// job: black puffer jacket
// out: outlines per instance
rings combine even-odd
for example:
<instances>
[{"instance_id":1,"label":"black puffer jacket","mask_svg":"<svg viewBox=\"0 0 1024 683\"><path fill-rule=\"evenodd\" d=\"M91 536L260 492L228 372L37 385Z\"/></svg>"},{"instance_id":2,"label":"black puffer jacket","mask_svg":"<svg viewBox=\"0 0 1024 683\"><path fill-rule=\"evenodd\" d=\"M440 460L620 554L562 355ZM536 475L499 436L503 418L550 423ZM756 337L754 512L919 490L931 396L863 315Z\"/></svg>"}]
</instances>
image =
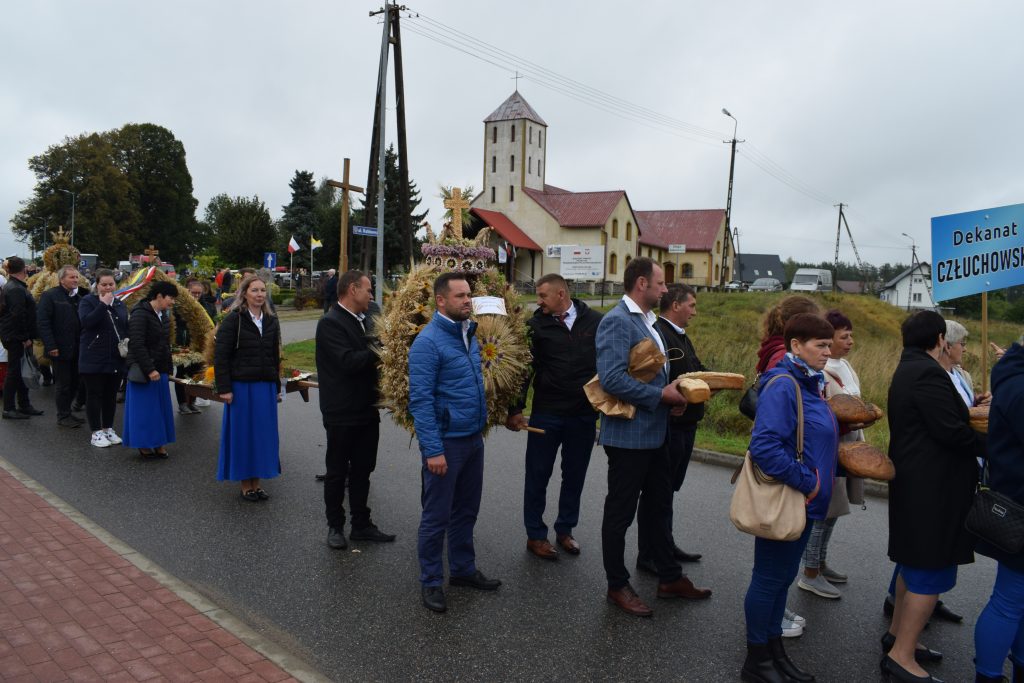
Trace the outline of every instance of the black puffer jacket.
<instances>
[{"instance_id":1,"label":"black puffer jacket","mask_svg":"<svg viewBox=\"0 0 1024 683\"><path fill-rule=\"evenodd\" d=\"M280 384L280 351L281 337L279 321L274 315L264 314L262 320L262 334L246 309L236 309L227 315L217 329L215 343L215 378L217 391L222 394L232 392L232 381L271 381Z\"/></svg>"},{"instance_id":2,"label":"black puffer jacket","mask_svg":"<svg viewBox=\"0 0 1024 683\"><path fill-rule=\"evenodd\" d=\"M3 286L3 310L0 314L0 340L9 345L26 341L38 337L36 321L36 303L29 291L26 284L17 278L11 277Z\"/></svg>"},{"instance_id":3,"label":"black puffer jacket","mask_svg":"<svg viewBox=\"0 0 1024 683\"><path fill-rule=\"evenodd\" d=\"M78 312L80 300L90 292L84 288L79 288L73 296L62 286L58 285L45 291L41 296L37 308L37 326L46 353L57 350L59 360L78 360L78 350L81 327Z\"/></svg>"},{"instance_id":4,"label":"black puffer jacket","mask_svg":"<svg viewBox=\"0 0 1024 683\"><path fill-rule=\"evenodd\" d=\"M132 309L129 319L129 352L126 361L129 368L134 363L138 363L143 373L147 375L154 370L160 373L170 374L172 370L172 363L170 341L170 319L167 311L161 317L154 311L149 301L142 301Z\"/></svg>"}]
</instances>

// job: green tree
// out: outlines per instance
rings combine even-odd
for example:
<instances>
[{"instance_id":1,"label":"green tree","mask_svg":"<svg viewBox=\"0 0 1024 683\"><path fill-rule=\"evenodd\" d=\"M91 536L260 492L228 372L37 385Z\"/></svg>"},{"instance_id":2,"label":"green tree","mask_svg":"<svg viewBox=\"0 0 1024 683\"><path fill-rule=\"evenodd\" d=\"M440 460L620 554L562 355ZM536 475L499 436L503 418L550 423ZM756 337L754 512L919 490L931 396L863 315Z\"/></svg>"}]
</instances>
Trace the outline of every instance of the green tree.
<instances>
[{"instance_id":1,"label":"green tree","mask_svg":"<svg viewBox=\"0 0 1024 683\"><path fill-rule=\"evenodd\" d=\"M263 202L256 196L231 198L225 194L220 194L211 199L206 209L204 221L214 233L214 240L217 250L224 262L239 267L260 265L264 253L273 249L276 237L276 232L268 210Z\"/></svg>"},{"instance_id":2,"label":"green tree","mask_svg":"<svg viewBox=\"0 0 1024 683\"><path fill-rule=\"evenodd\" d=\"M309 248L311 235L321 239L318 233L317 214L318 194L312 172L296 170L289 186L292 191L291 203L282 207L283 214L278 223L278 253L286 254L290 238L294 236L302 247L294 254L295 267L309 267Z\"/></svg>"}]
</instances>

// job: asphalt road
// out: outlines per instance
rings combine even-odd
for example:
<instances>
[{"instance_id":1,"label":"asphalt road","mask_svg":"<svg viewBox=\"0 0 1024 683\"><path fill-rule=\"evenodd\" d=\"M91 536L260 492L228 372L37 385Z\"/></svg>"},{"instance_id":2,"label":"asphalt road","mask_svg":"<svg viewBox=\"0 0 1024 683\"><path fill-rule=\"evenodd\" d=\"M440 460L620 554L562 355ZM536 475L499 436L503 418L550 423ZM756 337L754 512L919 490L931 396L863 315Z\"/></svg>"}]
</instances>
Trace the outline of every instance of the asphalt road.
<instances>
[{"instance_id":1,"label":"asphalt road","mask_svg":"<svg viewBox=\"0 0 1024 683\"><path fill-rule=\"evenodd\" d=\"M394 545L351 544L347 552L326 547L321 485L313 477L323 469L324 434L316 401L306 405L294 394L280 407L283 476L265 483L273 499L257 505L240 500L237 485L215 481L221 409L216 404L200 416L176 416L178 436L167 461L143 461L126 448L91 448L87 429L66 430L55 427L52 389L42 389L33 398L48 414L30 421L0 421L0 453L106 529L264 634L305 658L335 680L531 680L535 679L737 681L745 644L742 602L752 563L753 539L736 531L728 521L729 469L694 463L676 505L677 539L684 549L705 554L700 564L684 566L697 584L715 589L712 599L697 603L655 600L656 579L634 576L636 590L656 609L652 620L631 618L605 603L599 534L606 470L604 451L595 447L576 536L584 548L581 556L547 563L527 555L521 517L524 435L497 429L487 440L485 491L476 533L478 565L484 572L505 582L496 594L451 588L447 615L431 614L420 605L415 541L419 512L419 456L408 435L385 418L371 497L375 520L383 530L399 535ZM886 624L880 609L891 566L886 558L886 503L869 498L868 508L841 520L833 538L829 563L852 576L840 601L825 601L793 587L790 604L810 622L804 637L788 643L791 656L822 681L876 681L880 638ZM945 601L968 617L962 625L933 624L923 641L947 655L932 672L948 681L973 680L973 625L994 581L994 562L980 557L978 562L962 569L959 584ZM635 530L630 530L627 565L635 556Z\"/></svg>"}]
</instances>

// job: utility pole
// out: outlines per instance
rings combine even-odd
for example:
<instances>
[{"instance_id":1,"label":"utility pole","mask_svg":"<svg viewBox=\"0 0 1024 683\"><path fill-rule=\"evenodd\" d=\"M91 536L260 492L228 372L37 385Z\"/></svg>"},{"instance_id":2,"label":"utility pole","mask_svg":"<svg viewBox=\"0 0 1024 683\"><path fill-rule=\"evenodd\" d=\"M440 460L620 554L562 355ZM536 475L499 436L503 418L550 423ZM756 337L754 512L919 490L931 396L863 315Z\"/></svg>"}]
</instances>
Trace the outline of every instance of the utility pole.
<instances>
[{"instance_id":1,"label":"utility pole","mask_svg":"<svg viewBox=\"0 0 1024 683\"><path fill-rule=\"evenodd\" d=\"M400 30L400 8L395 7L391 10L394 52L395 88L396 94L399 179L399 201L400 207L399 226L402 248L402 263L408 263L411 271L414 259L413 248L413 234L410 215L409 178L406 133L404 79Z\"/></svg>"},{"instance_id":2,"label":"utility pole","mask_svg":"<svg viewBox=\"0 0 1024 683\"><path fill-rule=\"evenodd\" d=\"M731 210L733 190L736 149L737 142L744 142L736 139L736 134L738 126L738 120L724 107L721 112L734 120L734 134L731 140L723 141L727 144L731 144L731 152L727 199L725 223L725 237L723 246L722 263L719 280L719 287L723 287L725 282L726 263L728 258L731 229Z\"/></svg>"},{"instance_id":3,"label":"utility pole","mask_svg":"<svg viewBox=\"0 0 1024 683\"><path fill-rule=\"evenodd\" d=\"M847 219L843 210L845 205L843 202L836 205L839 209L837 229L836 246L834 260L833 291L837 291L838 286L839 253L841 229L845 224L847 234L851 244L857 266L863 281L863 288L866 289L866 271L863 262L860 257Z\"/></svg>"},{"instance_id":4,"label":"utility pole","mask_svg":"<svg viewBox=\"0 0 1024 683\"><path fill-rule=\"evenodd\" d=\"M70 244L74 246L75 220L75 215L76 199L77 193L63 189L59 189L59 191L70 195L72 199L71 225Z\"/></svg>"},{"instance_id":5,"label":"utility pole","mask_svg":"<svg viewBox=\"0 0 1024 683\"><path fill-rule=\"evenodd\" d=\"M734 237L736 244L736 259L737 261L736 268L739 272L738 277L735 272L733 279L742 283L743 279L742 260L742 252L740 248L740 232L738 228L733 228Z\"/></svg>"},{"instance_id":6,"label":"utility pole","mask_svg":"<svg viewBox=\"0 0 1024 683\"><path fill-rule=\"evenodd\" d=\"M833 282L833 292L838 291L838 280L839 258L840 241L841 231L843 220L843 210L844 206L843 202L838 204L839 213L837 221L837 228L834 258L834 272L832 280Z\"/></svg>"}]
</instances>

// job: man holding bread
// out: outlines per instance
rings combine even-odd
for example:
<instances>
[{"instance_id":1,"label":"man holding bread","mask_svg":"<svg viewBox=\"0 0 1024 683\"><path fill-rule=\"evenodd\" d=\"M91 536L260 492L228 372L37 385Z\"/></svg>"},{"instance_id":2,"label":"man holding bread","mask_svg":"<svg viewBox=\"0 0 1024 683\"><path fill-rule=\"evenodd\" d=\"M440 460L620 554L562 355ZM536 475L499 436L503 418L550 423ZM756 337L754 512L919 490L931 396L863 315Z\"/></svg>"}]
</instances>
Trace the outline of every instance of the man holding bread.
<instances>
[{"instance_id":1,"label":"man holding bread","mask_svg":"<svg viewBox=\"0 0 1024 683\"><path fill-rule=\"evenodd\" d=\"M677 283L669 286L660 300L660 316L654 324L666 342L670 379L678 378L682 373L706 371L701 362L685 329L689 322L696 314L696 293L689 285ZM692 454L697 426L704 415L704 402L673 407L669 412L668 448L671 489L673 493L681 489ZM650 530L642 525L638 528L638 569L653 574L657 571L651 559L650 551L651 545ZM670 507L668 522L672 553L675 559L681 562L695 562L701 559L701 554L688 553L679 548L672 535L672 511Z\"/></svg>"},{"instance_id":2,"label":"man holding bread","mask_svg":"<svg viewBox=\"0 0 1024 683\"><path fill-rule=\"evenodd\" d=\"M634 406L636 414L631 418L602 415L599 441L608 456L608 487L602 524L602 552L608 585L607 600L633 616L648 617L653 613L632 588L624 561L625 535L635 516L650 538L650 558L658 574L658 598L709 598L711 590L697 588L682 573L679 561L672 556L670 524L672 500L670 461L667 445L669 407L687 405L677 386L670 383L667 363L649 382L642 382L629 374L630 351L639 343L652 340L663 353L668 349L655 324L657 317L652 310L667 291L661 267L648 257L637 257L626 266L623 280L625 295L601 320L596 336L597 368L600 385L609 394Z\"/></svg>"}]
</instances>

